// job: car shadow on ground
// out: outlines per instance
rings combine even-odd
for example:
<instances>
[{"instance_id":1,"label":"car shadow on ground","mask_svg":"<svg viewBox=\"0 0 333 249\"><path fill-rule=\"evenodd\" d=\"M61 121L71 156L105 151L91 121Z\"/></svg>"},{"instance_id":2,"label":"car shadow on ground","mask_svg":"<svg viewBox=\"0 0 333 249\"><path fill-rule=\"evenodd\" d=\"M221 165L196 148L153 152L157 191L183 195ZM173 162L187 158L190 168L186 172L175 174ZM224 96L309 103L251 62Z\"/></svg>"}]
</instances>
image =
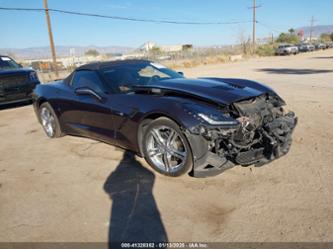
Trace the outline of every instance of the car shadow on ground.
<instances>
[{"instance_id":1,"label":"car shadow on ground","mask_svg":"<svg viewBox=\"0 0 333 249\"><path fill-rule=\"evenodd\" d=\"M31 101L28 101L24 102L10 104L6 104L0 105L0 111L4 110L17 108L27 106L32 104L32 102Z\"/></svg>"},{"instance_id":2,"label":"car shadow on ground","mask_svg":"<svg viewBox=\"0 0 333 249\"><path fill-rule=\"evenodd\" d=\"M112 205L110 217L109 232L109 242L122 242L126 241L137 242L148 242L146 241L164 242L168 242L167 234L165 229L154 197L152 192L155 180L155 176L152 172L141 165L135 158L134 154L128 151L125 151L122 159L116 168L107 179L104 185L104 190L110 197L112 201Z\"/></svg>"},{"instance_id":3,"label":"car shadow on ground","mask_svg":"<svg viewBox=\"0 0 333 249\"><path fill-rule=\"evenodd\" d=\"M333 59L333 56L319 56L317 57L312 57L309 59Z\"/></svg>"},{"instance_id":4,"label":"car shadow on ground","mask_svg":"<svg viewBox=\"0 0 333 249\"><path fill-rule=\"evenodd\" d=\"M262 69L258 69L255 71L261 72L265 72L271 74L289 74L302 75L313 74L328 73L332 73L333 71L333 70L317 69L301 69L283 68L260 68Z\"/></svg>"}]
</instances>

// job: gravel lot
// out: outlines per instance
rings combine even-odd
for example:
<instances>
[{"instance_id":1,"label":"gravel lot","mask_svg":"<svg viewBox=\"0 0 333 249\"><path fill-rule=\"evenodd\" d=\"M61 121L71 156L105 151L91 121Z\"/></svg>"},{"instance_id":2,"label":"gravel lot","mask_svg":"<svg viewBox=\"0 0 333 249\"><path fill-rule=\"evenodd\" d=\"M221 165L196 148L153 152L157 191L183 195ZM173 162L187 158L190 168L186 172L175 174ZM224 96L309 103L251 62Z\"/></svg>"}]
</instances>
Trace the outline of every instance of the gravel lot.
<instances>
[{"instance_id":1,"label":"gravel lot","mask_svg":"<svg viewBox=\"0 0 333 249\"><path fill-rule=\"evenodd\" d=\"M13 106L0 109L0 241L62 241L107 241L111 238L134 239L151 239L175 241L333 241L333 77L333 49L325 51L303 54L296 56L262 58L228 64L202 66L191 69L184 69L185 75L192 77L207 76L239 77L257 80L273 87L287 102L290 109L295 111L300 119L294 135L294 143L288 155L262 168L246 167L236 167L216 177L197 179L186 176L174 179L154 174L142 159L132 157L118 148L88 139L67 136L59 139L47 139L37 121L31 106ZM142 235L143 225L149 233Z\"/></svg>"}]
</instances>

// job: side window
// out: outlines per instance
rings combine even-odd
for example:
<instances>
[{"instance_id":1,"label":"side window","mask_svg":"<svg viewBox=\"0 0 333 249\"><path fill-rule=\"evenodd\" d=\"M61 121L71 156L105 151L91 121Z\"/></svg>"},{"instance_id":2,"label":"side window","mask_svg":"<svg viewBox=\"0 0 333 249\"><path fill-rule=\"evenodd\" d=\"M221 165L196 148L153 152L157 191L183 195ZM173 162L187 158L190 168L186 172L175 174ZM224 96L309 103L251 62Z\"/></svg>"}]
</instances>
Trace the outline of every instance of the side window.
<instances>
[{"instance_id":1,"label":"side window","mask_svg":"<svg viewBox=\"0 0 333 249\"><path fill-rule=\"evenodd\" d=\"M93 90L98 93L103 93L104 91L103 83L101 81L99 77L96 72L87 70L83 70L81 71L76 71L74 75L71 82L71 86L75 89L82 87L87 87Z\"/></svg>"},{"instance_id":2,"label":"side window","mask_svg":"<svg viewBox=\"0 0 333 249\"><path fill-rule=\"evenodd\" d=\"M159 76L161 78L169 78L169 76L158 70L157 70L151 66L148 66L144 68L139 71L138 74L142 77L150 77L148 78L155 76Z\"/></svg>"},{"instance_id":3,"label":"side window","mask_svg":"<svg viewBox=\"0 0 333 249\"><path fill-rule=\"evenodd\" d=\"M104 76L109 87L110 88L111 88L113 92L127 92L131 91L132 86L135 85L139 84L139 76L137 72L130 67L115 67L104 71Z\"/></svg>"}]
</instances>

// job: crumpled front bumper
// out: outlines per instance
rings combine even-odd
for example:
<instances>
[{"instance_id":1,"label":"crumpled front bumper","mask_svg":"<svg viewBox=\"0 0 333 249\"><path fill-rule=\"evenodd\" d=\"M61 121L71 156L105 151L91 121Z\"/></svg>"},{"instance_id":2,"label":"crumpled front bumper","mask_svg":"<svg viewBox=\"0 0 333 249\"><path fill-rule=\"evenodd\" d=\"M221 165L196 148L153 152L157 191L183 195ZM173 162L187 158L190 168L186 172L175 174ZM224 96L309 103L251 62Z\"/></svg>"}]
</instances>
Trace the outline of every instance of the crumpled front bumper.
<instances>
[{"instance_id":1,"label":"crumpled front bumper","mask_svg":"<svg viewBox=\"0 0 333 249\"><path fill-rule=\"evenodd\" d=\"M193 169L190 173L191 176L199 178L214 176L222 173L222 172L235 166L235 164L216 154L209 151L208 146L208 142L201 135L197 135L186 132L186 136L191 146L193 156L193 160L194 164Z\"/></svg>"},{"instance_id":2,"label":"crumpled front bumper","mask_svg":"<svg viewBox=\"0 0 333 249\"><path fill-rule=\"evenodd\" d=\"M208 142L203 136L197 134L193 134L188 131L185 134L190 144L192 151L194 164L193 169L190 173L191 176L200 178L214 176L220 174L226 170L238 165L248 166L252 164L257 167L259 167L272 161L288 153L291 145L291 136L297 124L298 119L292 111L281 117L281 120L276 120L276 123L283 122L288 130L288 134L283 138L285 139L283 147L279 146L272 140L270 144L271 153L268 156L266 152L264 154L264 149L260 148L256 150L241 153L240 156L233 161L227 160L227 159L209 151ZM271 124L275 126L275 123ZM243 164L241 159L243 159Z\"/></svg>"}]
</instances>

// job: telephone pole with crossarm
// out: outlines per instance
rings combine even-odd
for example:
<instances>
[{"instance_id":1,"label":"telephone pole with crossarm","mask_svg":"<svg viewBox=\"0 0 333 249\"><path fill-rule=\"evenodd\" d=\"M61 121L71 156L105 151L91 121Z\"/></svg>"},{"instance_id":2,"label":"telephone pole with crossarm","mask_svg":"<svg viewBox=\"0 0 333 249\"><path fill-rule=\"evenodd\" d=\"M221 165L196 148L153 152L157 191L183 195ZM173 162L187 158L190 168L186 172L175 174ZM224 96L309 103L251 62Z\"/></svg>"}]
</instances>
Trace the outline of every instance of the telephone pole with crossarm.
<instances>
[{"instance_id":1,"label":"telephone pole with crossarm","mask_svg":"<svg viewBox=\"0 0 333 249\"><path fill-rule=\"evenodd\" d=\"M56 77L58 77L58 69L57 65L56 54L54 42L53 37L51 25L51 23L48 6L47 0L43 0L46 17L47 25L48 29L48 33L50 42L50 46L52 55L52 58L53 66L55 70Z\"/></svg>"}]
</instances>

